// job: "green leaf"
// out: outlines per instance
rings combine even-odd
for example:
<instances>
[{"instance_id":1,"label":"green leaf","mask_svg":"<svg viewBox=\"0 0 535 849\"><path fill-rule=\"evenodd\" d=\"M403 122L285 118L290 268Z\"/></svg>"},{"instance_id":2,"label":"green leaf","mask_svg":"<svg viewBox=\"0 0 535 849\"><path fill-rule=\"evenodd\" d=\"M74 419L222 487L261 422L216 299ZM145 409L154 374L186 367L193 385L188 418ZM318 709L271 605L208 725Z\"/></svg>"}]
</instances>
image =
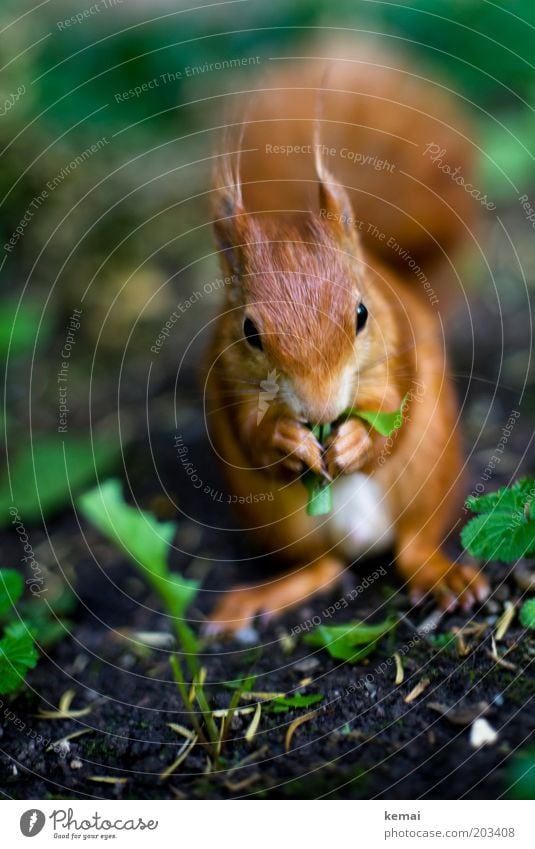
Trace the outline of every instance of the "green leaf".
<instances>
[{"instance_id":1,"label":"green leaf","mask_svg":"<svg viewBox=\"0 0 535 849\"><path fill-rule=\"evenodd\" d=\"M1 301L0 310L0 358L3 362L7 358L8 350L11 357L20 354L29 353L33 348L39 327L39 340L41 344L49 337L51 329L49 314L44 313L41 322L41 310L37 303L30 302L18 304L18 299L10 299Z\"/></svg>"},{"instance_id":2,"label":"green leaf","mask_svg":"<svg viewBox=\"0 0 535 849\"><path fill-rule=\"evenodd\" d=\"M535 552L535 522L532 517L531 503L535 494L535 481L530 478L524 478L510 487L505 487L487 495L478 497L470 497L466 503L473 511L481 514L470 521L461 531L461 539L465 548L475 556L510 562Z\"/></svg>"},{"instance_id":3,"label":"green leaf","mask_svg":"<svg viewBox=\"0 0 535 849\"><path fill-rule=\"evenodd\" d=\"M332 483L310 469L304 474L303 481L308 493L308 498L306 511L309 516L319 516L331 512L333 504ZM323 446L331 431L331 424L313 425L312 432Z\"/></svg>"},{"instance_id":4,"label":"green leaf","mask_svg":"<svg viewBox=\"0 0 535 849\"><path fill-rule=\"evenodd\" d=\"M373 652L382 638L397 625L397 619L391 618L375 625L366 625L360 622L353 622L337 626L320 626L313 631L304 638L309 645L325 648L333 659L354 663L363 659Z\"/></svg>"},{"instance_id":5,"label":"green leaf","mask_svg":"<svg viewBox=\"0 0 535 849\"><path fill-rule=\"evenodd\" d=\"M447 633L437 634L428 634L427 639L434 649L447 650L454 648L456 645L457 638L455 634L448 632Z\"/></svg>"},{"instance_id":6,"label":"green leaf","mask_svg":"<svg viewBox=\"0 0 535 849\"><path fill-rule=\"evenodd\" d=\"M10 611L13 605L15 605L22 595L24 588L24 580L18 571L11 569L0 569L0 616L3 616Z\"/></svg>"},{"instance_id":7,"label":"green leaf","mask_svg":"<svg viewBox=\"0 0 535 849\"><path fill-rule=\"evenodd\" d=\"M184 648L195 653L197 646L193 632L182 622L187 608L198 592L199 582L188 580L168 570L167 561L170 544L177 528L173 522L159 522L149 513L128 505L123 499L121 483L114 478L80 497L78 501L81 513L115 544L124 551L163 600L170 615L176 618L175 625ZM189 646L184 646L185 640Z\"/></svg>"},{"instance_id":8,"label":"green leaf","mask_svg":"<svg viewBox=\"0 0 535 849\"><path fill-rule=\"evenodd\" d=\"M93 481L97 472L101 473L112 466L120 455L119 446L111 437L92 440L59 434L54 437L45 437L35 440L31 446L10 458L10 471L13 493L11 497L7 474L0 483L0 525L6 525L14 520L8 511L12 505L16 508L24 524L41 519L41 510L46 518L54 512L70 504L72 496Z\"/></svg>"},{"instance_id":9,"label":"green leaf","mask_svg":"<svg viewBox=\"0 0 535 849\"><path fill-rule=\"evenodd\" d=\"M504 512L509 512L512 514L516 512L523 514L527 502L535 500L535 479L527 477L515 482L512 486L507 487L503 487L496 491L482 496L470 496L466 502L466 506L475 513L490 513L497 509Z\"/></svg>"},{"instance_id":10,"label":"green leaf","mask_svg":"<svg viewBox=\"0 0 535 849\"><path fill-rule=\"evenodd\" d=\"M263 708L272 713L283 713L293 709L304 709L318 703L324 699L323 694L294 694L296 695L285 697L277 697L263 704Z\"/></svg>"},{"instance_id":11,"label":"green leaf","mask_svg":"<svg viewBox=\"0 0 535 849\"><path fill-rule=\"evenodd\" d=\"M520 610L519 618L523 627L535 630L535 597L525 601Z\"/></svg>"},{"instance_id":12,"label":"green leaf","mask_svg":"<svg viewBox=\"0 0 535 849\"><path fill-rule=\"evenodd\" d=\"M365 411L350 407L345 410L344 415L358 417L364 420L372 426L377 432L386 437L390 437L394 431L400 428L403 423L403 412L408 400L409 394L406 393L398 410L393 412L369 411Z\"/></svg>"},{"instance_id":13,"label":"green leaf","mask_svg":"<svg viewBox=\"0 0 535 849\"><path fill-rule=\"evenodd\" d=\"M31 632L25 622L19 621L6 627L4 636L0 641L0 694L10 693L17 689L24 680L27 670L36 666L38 655Z\"/></svg>"},{"instance_id":14,"label":"green leaf","mask_svg":"<svg viewBox=\"0 0 535 849\"><path fill-rule=\"evenodd\" d=\"M111 479L78 498L78 503L83 514L93 524L110 540L120 548L134 561L158 576L167 576L167 560L169 547L176 530L175 524L171 522L159 522L150 514L129 505L123 500L122 485L118 479Z\"/></svg>"},{"instance_id":15,"label":"green leaf","mask_svg":"<svg viewBox=\"0 0 535 849\"><path fill-rule=\"evenodd\" d=\"M461 538L463 546L474 556L484 558L488 560L499 560L505 562L510 562L526 556L535 551L535 522L524 523L516 525L512 524L510 513L496 512L475 517L462 529Z\"/></svg>"},{"instance_id":16,"label":"green leaf","mask_svg":"<svg viewBox=\"0 0 535 849\"><path fill-rule=\"evenodd\" d=\"M333 507L333 498L332 483L314 472L309 470L303 477L303 482L307 489L308 497L306 512L311 516L318 516L330 513ZM366 421L383 436L388 437L403 424L403 412L409 396L408 392L403 398L400 408L395 412L363 411L351 407L344 410L343 417L358 417ZM312 426L313 432L319 441L323 445L332 428L330 424Z\"/></svg>"},{"instance_id":17,"label":"green leaf","mask_svg":"<svg viewBox=\"0 0 535 849\"><path fill-rule=\"evenodd\" d=\"M310 471L304 474L303 481L308 491L307 514L311 516L319 516L331 512L333 505L333 500L332 483L322 478L314 472Z\"/></svg>"},{"instance_id":18,"label":"green leaf","mask_svg":"<svg viewBox=\"0 0 535 849\"><path fill-rule=\"evenodd\" d=\"M521 800L531 800L535 799L535 746L529 746L518 753L513 757L507 770L506 782L509 789L508 794L509 798Z\"/></svg>"}]
</instances>

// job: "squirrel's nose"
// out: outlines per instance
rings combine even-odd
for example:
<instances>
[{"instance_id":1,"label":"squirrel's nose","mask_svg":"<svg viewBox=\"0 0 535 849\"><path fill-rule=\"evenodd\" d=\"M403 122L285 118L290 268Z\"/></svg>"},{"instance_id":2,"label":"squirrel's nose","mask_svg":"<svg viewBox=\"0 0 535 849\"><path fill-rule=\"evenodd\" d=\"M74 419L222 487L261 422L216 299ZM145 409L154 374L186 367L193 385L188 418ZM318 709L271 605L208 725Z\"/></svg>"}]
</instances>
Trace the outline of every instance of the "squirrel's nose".
<instances>
[{"instance_id":1,"label":"squirrel's nose","mask_svg":"<svg viewBox=\"0 0 535 849\"><path fill-rule=\"evenodd\" d=\"M350 382L340 378L326 386L321 386L317 380L304 387L300 387L298 394L303 417L312 424L328 424L340 417L351 404Z\"/></svg>"}]
</instances>

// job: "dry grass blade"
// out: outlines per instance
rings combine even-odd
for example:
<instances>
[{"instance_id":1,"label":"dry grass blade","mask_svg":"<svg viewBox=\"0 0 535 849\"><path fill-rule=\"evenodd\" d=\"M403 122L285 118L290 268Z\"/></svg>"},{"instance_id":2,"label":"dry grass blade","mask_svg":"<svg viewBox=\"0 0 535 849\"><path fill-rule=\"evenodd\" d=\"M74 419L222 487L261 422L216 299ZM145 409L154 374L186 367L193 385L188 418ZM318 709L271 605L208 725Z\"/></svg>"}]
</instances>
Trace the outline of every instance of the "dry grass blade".
<instances>
[{"instance_id":1,"label":"dry grass blade","mask_svg":"<svg viewBox=\"0 0 535 849\"><path fill-rule=\"evenodd\" d=\"M197 689L197 685L202 691L207 675L207 669L204 667L202 667L199 672L197 679L193 681L189 692L188 699L192 705L196 697Z\"/></svg>"},{"instance_id":2,"label":"dry grass blade","mask_svg":"<svg viewBox=\"0 0 535 849\"><path fill-rule=\"evenodd\" d=\"M260 772L253 772L250 776L246 777L239 781L235 782L228 779L224 783L226 788L232 792L239 792L245 789L260 780L262 776Z\"/></svg>"},{"instance_id":3,"label":"dry grass blade","mask_svg":"<svg viewBox=\"0 0 535 849\"><path fill-rule=\"evenodd\" d=\"M96 776L88 776L87 780L99 783L111 784L112 785L123 785L127 783L128 779L126 778L119 778L108 776L94 775Z\"/></svg>"},{"instance_id":4,"label":"dry grass blade","mask_svg":"<svg viewBox=\"0 0 535 849\"><path fill-rule=\"evenodd\" d=\"M212 712L212 717L217 718L222 718L227 717L230 713L236 715L245 715L253 713L255 709L254 707L245 707L241 708L234 708L236 709L228 708L218 709Z\"/></svg>"},{"instance_id":5,"label":"dry grass blade","mask_svg":"<svg viewBox=\"0 0 535 849\"><path fill-rule=\"evenodd\" d=\"M230 777L237 771L242 768L255 762L266 755L269 750L268 745L264 745L240 760L240 761L232 766L228 771L228 777Z\"/></svg>"},{"instance_id":6,"label":"dry grass blade","mask_svg":"<svg viewBox=\"0 0 535 849\"><path fill-rule=\"evenodd\" d=\"M454 633L456 637L457 651L459 657L466 657L470 652L470 648L467 644L465 640L465 635L463 629L452 628L452 633Z\"/></svg>"},{"instance_id":7,"label":"dry grass blade","mask_svg":"<svg viewBox=\"0 0 535 849\"><path fill-rule=\"evenodd\" d=\"M396 667L395 685L400 685L404 680L404 670L401 656L399 652L395 652L394 656Z\"/></svg>"},{"instance_id":8,"label":"dry grass blade","mask_svg":"<svg viewBox=\"0 0 535 849\"><path fill-rule=\"evenodd\" d=\"M134 641L138 641L142 647L154 648L171 649L175 646L176 642L174 635L167 632L134 631L129 635Z\"/></svg>"},{"instance_id":9,"label":"dry grass blade","mask_svg":"<svg viewBox=\"0 0 535 849\"><path fill-rule=\"evenodd\" d=\"M57 711L44 710L40 708L37 715L38 718L54 720L63 719L72 719L81 717L89 714L92 710L91 706L82 709L72 710L70 708L75 695L75 690L68 690L61 697Z\"/></svg>"},{"instance_id":10,"label":"dry grass blade","mask_svg":"<svg viewBox=\"0 0 535 849\"><path fill-rule=\"evenodd\" d=\"M174 773L178 767L187 757L196 744L197 740L197 735L194 735L194 738L190 740L186 740L179 751L179 753L175 761L160 774L160 779L164 780Z\"/></svg>"},{"instance_id":11,"label":"dry grass blade","mask_svg":"<svg viewBox=\"0 0 535 849\"><path fill-rule=\"evenodd\" d=\"M495 637L496 641L500 641L504 638L514 619L516 612L516 606L510 601L506 601L504 605L504 611L496 623L496 628Z\"/></svg>"},{"instance_id":12,"label":"dry grass blade","mask_svg":"<svg viewBox=\"0 0 535 849\"><path fill-rule=\"evenodd\" d=\"M285 751L288 752L289 751L292 739L295 733L300 726L315 717L318 713L317 709L316 711L311 711L304 715L294 720L289 726L286 733L285 738Z\"/></svg>"},{"instance_id":13,"label":"dry grass blade","mask_svg":"<svg viewBox=\"0 0 535 849\"><path fill-rule=\"evenodd\" d=\"M423 694L430 684L430 678L424 678L413 688L405 698L404 701L406 704L410 704Z\"/></svg>"},{"instance_id":14,"label":"dry grass blade","mask_svg":"<svg viewBox=\"0 0 535 849\"><path fill-rule=\"evenodd\" d=\"M494 635L493 634L491 641L492 650L488 654L496 664L510 671L516 671L518 666L504 659L504 657L499 656Z\"/></svg>"},{"instance_id":15,"label":"dry grass blade","mask_svg":"<svg viewBox=\"0 0 535 849\"><path fill-rule=\"evenodd\" d=\"M189 740L191 740L196 736L194 732L182 725L174 723L167 723L167 726L172 730Z\"/></svg>"},{"instance_id":16,"label":"dry grass blade","mask_svg":"<svg viewBox=\"0 0 535 849\"><path fill-rule=\"evenodd\" d=\"M453 725L464 726L469 725L489 711L490 705L484 701L480 701L474 704L462 707L451 707L445 704L438 702L429 702L425 705L429 709L438 713Z\"/></svg>"},{"instance_id":17,"label":"dry grass blade","mask_svg":"<svg viewBox=\"0 0 535 849\"><path fill-rule=\"evenodd\" d=\"M253 739L257 731L261 716L262 708L261 702L258 702L256 707L254 716L245 734L245 739L249 744Z\"/></svg>"},{"instance_id":18,"label":"dry grass blade","mask_svg":"<svg viewBox=\"0 0 535 849\"><path fill-rule=\"evenodd\" d=\"M93 733L94 729L89 728L76 731L58 739L50 744L46 751L51 751L54 747L61 746L70 741L81 736L89 733Z\"/></svg>"},{"instance_id":19,"label":"dry grass blade","mask_svg":"<svg viewBox=\"0 0 535 849\"><path fill-rule=\"evenodd\" d=\"M271 700L277 698L285 698L288 694L284 692L272 692L250 691L241 693L240 699L245 701L260 700L266 701Z\"/></svg>"}]
</instances>

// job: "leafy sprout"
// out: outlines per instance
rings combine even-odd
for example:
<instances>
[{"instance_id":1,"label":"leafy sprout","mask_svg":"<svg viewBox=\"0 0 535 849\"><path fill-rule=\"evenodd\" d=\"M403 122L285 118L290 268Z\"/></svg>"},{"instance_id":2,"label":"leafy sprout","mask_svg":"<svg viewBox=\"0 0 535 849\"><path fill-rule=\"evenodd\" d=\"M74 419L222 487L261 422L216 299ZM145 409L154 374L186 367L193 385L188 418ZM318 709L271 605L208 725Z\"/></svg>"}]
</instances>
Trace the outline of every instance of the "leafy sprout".
<instances>
[{"instance_id":1,"label":"leafy sprout","mask_svg":"<svg viewBox=\"0 0 535 849\"><path fill-rule=\"evenodd\" d=\"M304 638L309 645L326 649L330 656L335 659L351 663L355 663L369 656L377 648L378 642L397 626L397 618L388 618L380 623L369 625L357 621L335 626L329 626L321 625Z\"/></svg>"},{"instance_id":2,"label":"leafy sprout","mask_svg":"<svg viewBox=\"0 0 535 849\"><path fill-rule=\"evenodd\" d=\"M123 499L121 483L115 479L110 479L100 486L83 495L79 500L80 509L87 519L120 549L124 552L162 601L173 622L175 633L191 677L191 687L186 681L179 654L171 655L170 663L174 679L198 741L205 746L214 765L220 763L222 746L228 734L232 718L244 689L250 688L251 682L248 678L240 684L219 727L210 704L205 685L206 669L202 667L199 659L200 643L186 620L186 612L198 593L199 583L170 570L167 562L171 543L176 531L175 523L158 521L149 513L128 505Z\"/></svg>"},{"instance_id":3,"label":"leafy sprout","mask_svg":"<svg viewBox=\"0 0 535 849\"><path fill-rule=\"evenodd\" d=\"M169 570L167 561L170 545L177 526L172 522L159 522L149 513L128 505L123 499L121 483L115 479L111 479L82 496L79 500L80 509L87 519L128 556L147 582L162 600L168 613L172 618L175 631L192 673L200 672L197 657L199 648L196 636L185 620L186 610L195 598L199 588L199 582L189 580Z\"/></svg>"}]
</instances>

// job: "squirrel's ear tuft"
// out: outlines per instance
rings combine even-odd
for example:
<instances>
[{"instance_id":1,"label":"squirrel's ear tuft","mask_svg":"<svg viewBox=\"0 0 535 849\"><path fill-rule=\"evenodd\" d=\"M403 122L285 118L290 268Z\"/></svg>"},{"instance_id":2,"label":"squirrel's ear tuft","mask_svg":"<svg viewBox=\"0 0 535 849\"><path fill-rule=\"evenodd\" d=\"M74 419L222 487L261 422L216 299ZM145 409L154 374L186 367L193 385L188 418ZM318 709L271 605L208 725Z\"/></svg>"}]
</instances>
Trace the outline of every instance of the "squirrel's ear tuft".
<instances>
[{"instance_id":1,"label":"squirrel's ear tuft","mask_svg":"<svg viewBox=\"0 0 535 849\"><path fill-rule=\"evenodd\" d=\"M243 204L239 171L239 160L234 162L229 154L221 154L215 173L214 186L214 199L212 205L213 224L216 244L221 254L221 260L223 264L231 274L239 275L241 271L241 255L240 246L244 240L240 236L240 219L245 213Z\"/></svg>"},{"instance_id":2,"label":"squirrel's ear tuft","mask_svg":"<svg viewBox=\"0 0 535 849\"><path fill-rule=\"evenodd\" d=\"M328 226L339 242L349 250L358 251L359 242L354 213L350 199L345 189L331 174L325 166L319 153L320 145L316 142L315 168L318 181L318 191L319 213L320 219Z\"/></svg>"}]
</instances>

